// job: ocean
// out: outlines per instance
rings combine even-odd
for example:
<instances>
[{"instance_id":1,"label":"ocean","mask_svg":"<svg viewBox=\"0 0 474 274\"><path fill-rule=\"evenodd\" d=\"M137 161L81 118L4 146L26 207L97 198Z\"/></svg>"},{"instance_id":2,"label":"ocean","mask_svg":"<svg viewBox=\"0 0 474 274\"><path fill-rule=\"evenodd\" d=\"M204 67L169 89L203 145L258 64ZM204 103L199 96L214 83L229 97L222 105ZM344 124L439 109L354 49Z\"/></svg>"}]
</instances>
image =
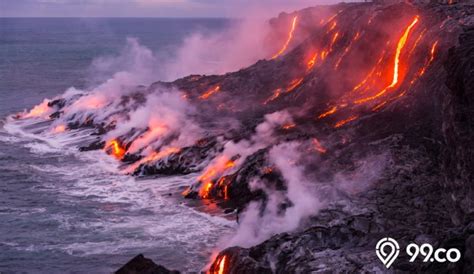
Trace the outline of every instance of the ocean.
<instances>
[{"instance_id":1,"label":"ocean","mask_svg":"<svg viewBox=\"0 0 474 274\"><path fill-rule=\"evenodd\" d=\"M34 134L6 121L8 115L29 109L43 100L61 94L70 87L85 89L109 77L115 72L104 70L102 75L97 75L91 68L99 57L118 55L130 37L137 39L141 45L170 59L185 38L197 31L205 35L221 31L229 26L229 21L224 19L163 19L141 18L104 19L100 18L73 19L69 18L0 18L0 273L111 273L139 253L169 268L185 271L200 269L207 264L211 253L222 235L232 230L235 224L222 217L212 216L187 205L170 193L192 182L196 175L142 179L137 179L117 172L118 163L100 151L78 153L76 144L87 136L87 132L73 134L57 138Z\"/></svg>"}]
</instances>

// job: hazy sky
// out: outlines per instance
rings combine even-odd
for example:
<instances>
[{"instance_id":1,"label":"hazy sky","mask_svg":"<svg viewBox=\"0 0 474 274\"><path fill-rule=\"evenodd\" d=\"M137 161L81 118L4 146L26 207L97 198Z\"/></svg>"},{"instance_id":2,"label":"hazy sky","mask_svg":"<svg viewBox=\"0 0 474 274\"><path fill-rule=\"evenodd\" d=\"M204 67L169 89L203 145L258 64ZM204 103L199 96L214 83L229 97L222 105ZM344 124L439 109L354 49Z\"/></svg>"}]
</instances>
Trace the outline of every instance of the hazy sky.
<instances>
[{"instance_id":1,"label":"hazy sky","mask_svg":"<svg viewBox=\"0 0 474 274\"><path fill-rule=\"evenodd\" d=\"M282 10L288 10L327 3L335 0L0 0L0 17L109 17L141 17L145 16L158 17L240 17L244 11L255 6L264 7L266 12L276 12Z\"/></svg>"}]
</instances>

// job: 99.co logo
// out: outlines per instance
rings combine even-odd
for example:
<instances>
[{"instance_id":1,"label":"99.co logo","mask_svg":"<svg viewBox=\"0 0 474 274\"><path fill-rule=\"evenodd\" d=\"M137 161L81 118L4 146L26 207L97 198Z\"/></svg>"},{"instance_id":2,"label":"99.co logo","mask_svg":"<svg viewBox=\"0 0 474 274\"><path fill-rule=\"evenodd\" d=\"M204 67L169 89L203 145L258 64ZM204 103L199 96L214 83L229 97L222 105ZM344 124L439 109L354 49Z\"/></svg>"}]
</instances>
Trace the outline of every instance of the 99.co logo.
<instances>
[{"instance_id":1,"label":"99.co logo","mask_svg":"<svg viewBox=\"0 0 474 274\"><path fill-rule=\"evenodd\" d=\"M434 262L443 263L447 261L453 263L459 261L461 257L461 253L458 249L454 248L447 249L441 248L434 250L433 246L427 243L425 243L420 246L414 243L410 243L406 249L406 253L411 257L410 262L414 262L420 253L424 257L422 262Z\"/></svg>"},{"instance_id":2,"label":"99.co logo","mask_svg":"<svg viewBox=\"0 0 474 274\"><path fill-rule=\"evenodd\" d=\"M447 249L443 248L434 249L432 245L426 243L419 245L414 243L410 243L406 248L405 253L411 257L409 262L414 262L420 254L423 262L435 262L442 263L449 262L453 263L458 262L461 258L461 253L458 249L454 248ZM398 242L392 238L383 238L377 243L376 248L376 254L377 256L385 266L388 269L394 263L398 256L400 252L400 248Z\"/></svg>"}]
</instances>

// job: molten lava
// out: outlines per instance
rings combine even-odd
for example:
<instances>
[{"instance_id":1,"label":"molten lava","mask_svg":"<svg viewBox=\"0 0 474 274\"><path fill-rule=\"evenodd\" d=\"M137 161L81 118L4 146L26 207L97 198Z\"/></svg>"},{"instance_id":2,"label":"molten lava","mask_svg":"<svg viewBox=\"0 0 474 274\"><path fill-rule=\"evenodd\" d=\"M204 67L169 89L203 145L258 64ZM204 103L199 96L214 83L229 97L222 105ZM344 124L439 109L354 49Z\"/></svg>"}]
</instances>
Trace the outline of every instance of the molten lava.
<instances>
[{"instance_id":1,"label":"molten lava","mask_svg":"<svg viewBox=\"0 0 474 274\"><path fill-rule=\"evenodd\" d=\"M338 69L339 66L344 57L347 55L352 47L353 43L357 41L358 40L360 36L360 32L357 32L356 34L349 44L344 50L340 57L339 58L336 62L335 66L333 67L336 69Z\"/></svg>"},{"instance_id":2,"label":"molten lava","mask_svg":"<svg viewBox=\"0 0 474 274\"><path fill-rule=\"evenodd\" d=\"M199 97L200 99L205 100L207 99L216 93L220 91L220 86L216 86L215 88L209 90L200 96Z\"/></svg>"},{"instance_id":3,"label":"molten lava","mask_svg":"<svg viewBox=\"0 0 474 274\"><path fill-rule=\"evenodd\" d=\"M287 130L297 127L296 126L294 123L289 123L284 125L283 124L282 129Z\"/></svg>"},{"instance_id":4,"label":"molten lava","mask_svg":"<svg viewBox=\"0 0 474 274\"><path fill-rule=\"evenodd\" d=\"M281 95L282 89L279 88L274 91L272 96L265 100L263 104L265 105L272 101L276 99Z\"/></svg>"},{"instance_id":5,"label":"molten lava","mask_svg":"<svg viewBox=\"0 0 474 274\"><path fill-rule=\"evenodd\" d=\"M160 159L164 158L172 154L173 154L177 153L181 151L181 149L177 147L169 147L154 153L146 157L139 161L142 163L156 161Z\"/></svg>"},{"instance_id":6,"label":"molten lava","mask_svg":"<svg viewBox=\"0 0 474 274\"><path fill-rule=\"evenodd\" d=\"M323 154L327 152L327 149L323 147L321 143L320 143L318 139L314 138L313 138L312 142L315 150Z\"/></svg>"},{"instance_id":7,"label":"molten lava","mask_svg":"<svg viewBox=\"0 0 474 274\"><path fill-rule=\"evenodd\" d=\"M292 21L292 23L288 36L287 40L281 49L271 58L272 60L277 58L283 54L284 53L285 53L289 45L293 38L297 23L298 16L295 16Z\"/></svg>"},{"instance_id":8,"label":"molten lava","mask_svg":"<svg viewBox=\"0 0 474 274\"><path fill-rule=\"evenodd\" d=\"M311 70L315 65L317 60L318 55L317 51L316 53L314 53L310 60L307 63L307 71Z\"/></svg>"},{"instance_id":9,"label":"molten lava","mask_svg":"<svg viewBox=\"0 0 474 274\"><path fill-rule=\"evenodd\" d=\"M213 164L207 168L205 172L200 176L198 177L198 181L202 182L202 186L199 191L199 196L205 199L209 198L209 194L214 185L214 179L221 176L225 171L235 166L235 162L231 160L224 156L222 156Z\"/></svg>"},{"instance_id":10,"label":"molten lava","mask_svg":"<svg viewBox=\"0 0 474 274\"><path fill-rule=\"evenodd\" d=\"M337 110L337 106L335 106L331 108L327 111L323 113L318 116L318 119L321 119L335 113Z\"/></svg>"},{"instance_id":11,"label":"molten lava","mask_svg":"<svg viewBox=\"0 0 474 274\"><path fill-rule=\"evenodd\" d=\"M296 88L303 82L304 78L299 78L301 79L296 79L291 82L287 88L287 93L290 93L291 92Z\"/></svg>"},{"instance_id":12,"label":"molten lava","mask_svg":"<svg viewBox=\"0 0 474 274\"><path fill-rule=\"evenodd\" d=\"M419 43L423 38L427 30L428 29L424 29L419 35L415 41L415 42L413 46L408 55L410 57L415 49Z\"/></svg>"},{"instance_id":13,"label":"molten lava","mask_svg":"<svg viewBox=\"0 0 474 274\"><path fill-rule=\"evenodd\" d=\"M106 145L106 149L110 151L117 159L122 159L126 152L124 148L121 147L120 143L116 140L112 140Z\"/></svg>"},{"instance_id":14,"label":"molten lava","mask_svg":"<svg viewBox=\"0 0 474 274\"><path fill-rule=\"evenodd\" d=\"M351 91L352 92L356 91L357 90L367 83L367 82L372 76L375 73L378 66L379 65L380 65L384 58L385 54L385 50L384 50L381 55L376 64L373 68L362 81L355 86L354 87Z\"/></svg>"},{"instance_id":15,"label":"molten lava","mask_svg":"<svg viewBox=\"0 0 474 274\"><path fill-rule=\"evenodd\" d=\"M208 271L208 274L223 274L225 273L226 263L226 255L224 255L216 260L216 263L213 270Z\"/></svg>"},{"instance_id":16,"label":"molten lava","mask_svg":"<svg viewBox=\"0 0 474 274\"><path fill-rule=\"evenodd\" d=\"M393 74L392 81L389 85L379 92L373 96L372 96L354 101L358 104L373 100L383 95L389 89L395 87L399 83L400 73L400 57L401 53L404 48L410 32L417 23L420 17L416 16L411 23L405 30L397 45L394 61Z\"/></svg>"},{"instance_id":17,"label":"molten lava","mask_svg":"<svg viewBox=\"0 0 474 274\"><path fill-rule=\"evenodd\" d=\"M359 117L356 115L354 115L344 120L342 120L338 122L334 125L334 128L338 128L341 127L346 124L357 119Z\"/></svg>"},{"instance_id":18,"label":"molten lava","mask_svg":"<svg viewBox=\"0 0 474 274\"><path fill-rule=\"evenodd\" d=\"M65 132L66 128L66 126L64 125L59 125L57 126L53 129L54 134L55 133L60 133Z\"/></svg>"},{"instance_id":19,"label":"molten lava","mask_svg":"<svg viewBox=\"0 0 474 274\"><path fill-rule=\"evenodd\" d=\"M438 42L439 41L435 41L432 46L430 52L430 59L428 61L419 72L419 76L422 76L425 72L427 68L433 61L435 57L436 50Z\"/></svg>"},{"instance_id":20,"label":"molten lava","mask_svg":"<svg viewBox=\"0 0 474 274\"><path fill-rule=\"evenodd\" d=\"M26 114L21 117L24 118L37 118L42 117L47 115L51 110L48 105L49 101L50 100L44 100L42 103L34 107Z\"/></svg>"},{"instance_id":21,"label":"molten lava","mask_svg":"<svg viewBox=\"0 0 474 274\"><path fill-rule=\"evenodd\" d=\"M327 32L328 33L335 29L337 25L337 23L338 22L334 21L329 28Z\"/></svg>"}]
</instances>

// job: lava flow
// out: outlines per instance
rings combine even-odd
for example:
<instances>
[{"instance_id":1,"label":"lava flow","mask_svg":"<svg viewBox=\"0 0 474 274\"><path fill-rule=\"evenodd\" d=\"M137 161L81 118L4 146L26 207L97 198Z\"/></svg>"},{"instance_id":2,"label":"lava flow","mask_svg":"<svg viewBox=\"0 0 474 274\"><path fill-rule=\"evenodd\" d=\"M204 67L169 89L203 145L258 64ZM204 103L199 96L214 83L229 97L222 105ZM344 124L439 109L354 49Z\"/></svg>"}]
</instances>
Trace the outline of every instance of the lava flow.
<instances>
[{"instance_id":1,"label":"lava flow","mask_svg":"<svg viewBox=\"0 0 474 274\"><path fill-rule=\"evenodd\" d=\"M121 147L120 143L116 140L111 140L106 146L106 150L111 152L117 159L122 159L126 152L125 149Z\"/></svg>"},{"instance_id":2,"label":"lava flow","mask_svg":"<svg viewBox=\"0 0 474 274\"><path fill-rule=\"evenodd\" d=\"M275 54L271 59L275 59L282 55L284 53L285 53L289 45L293 38L297 23L298 16L295 16L292 21L291 29L290 29L287 40L283 46L280 50L280 51Z\"/></svg>"},{"instance_id":3,"label":"lava flow","mask_svg":"<svg viewBox=\"0 0 474 274\"><path fill-rule=\"evenodd\" d=\"M413 20L411 24L407 27L403 34L398 43L394 59L393 72L392 82L386 87L382 90L373 96L372 96L354 101L358 104L373 100L385 94L387 90L396 86L399 82L400 76L401 78L400 71L400 57L401 53L404 48L410 32L417 23L420 17L416 16Z\"/></svg>"},{"instance_id":4,"label":"lava flow","mask_svg":"<svg viewBox=\"0 0 474 274\"><path fill-rule=\"evenodd\" d=\"M199 191L199 196L205 199L209 198L209 194L214 185L214 180L222 175L223 172L235 166L235 162L231 160L224 156L221 156L214 164L207 168L205 172L200 176L199 175L198 181L200 181L202 185Z\"/></svg>"},{"instance_id":5,"label":"lava flow","mask_svg":"<svg viewBox=\"0 0 474 274\"><path fill-rule=\"evenodd\" d=\"M216 93L220 91L220 86L216 86L215 88L209 90L200 96L199 97L200 99L205 100L207 99Z\"/></svg>"},{"instance_id":6,"label":"lava flow","mask_svg":"<svg viewBox=\"0 0 474 274\"><path fill-rule=\"evenodd\" d=\"M276 99L281 95L282 91L282 90L283 89L279 88L275 90L274 91L272 96L271 96L262 103L265 105L266 105L270 102Z\"/></svg>"},{"instance_id":7,"label":"lava flow","mask_svg":"<svg viewBox=\"0 0 474 274\"><path fill-rule=\"evenodd\" d=\"M66 126L64 125L59 125L57 126L53 129L53 133L61 133L66 131Z\"/></svg>"},{"instance_id":8,"label":"lava flow","mask_svg":"<svg viewBox=\"0 0 474 274\"><path fill-rule=\"evenodd\" d=\"M40 104L38 105L33 108L27 113L23 115L18 115L22 118L37 118L42 117L48 114L50 111L51 110L48 105L49 101L50 100L45 100Z\"/></svg>"},{"instance_id":9,"label":"lava flow","mask_svg":"<svg viewBox=\"0 0 474 274\"><path fill-rule=\"evenodd\" d=\"M422 76L425 72L427 68L433 61L435 57L436 48L437 48L438 41L435 41L432 46L430 52L430 59L428 61L419 72L419 76Z\"/></svg>"},{"instance_id":10,"label":"lava flow","mask_svg":"<svg viewBox=\"0 0 474 274\"><path fill-rule=\"evenodd\" d=\"M223 255L223 256L217 259L215 264L214 269L209 270L207 273L210 274L223 274L225 273L226 265L226 255Z\"/></svg>"},{"instance_id":11,"label":"lava flow","mask_svg":"<svg viewBox=\"0 0 474 274\"><path fill-rule=\"evenodd\" d=\"M322 154L326 153L327 151L327 149L323 147L321 143L320 143L318 139L314 138L313 138L312 142L315 150Z\"/></svg>"}]
</instances>

